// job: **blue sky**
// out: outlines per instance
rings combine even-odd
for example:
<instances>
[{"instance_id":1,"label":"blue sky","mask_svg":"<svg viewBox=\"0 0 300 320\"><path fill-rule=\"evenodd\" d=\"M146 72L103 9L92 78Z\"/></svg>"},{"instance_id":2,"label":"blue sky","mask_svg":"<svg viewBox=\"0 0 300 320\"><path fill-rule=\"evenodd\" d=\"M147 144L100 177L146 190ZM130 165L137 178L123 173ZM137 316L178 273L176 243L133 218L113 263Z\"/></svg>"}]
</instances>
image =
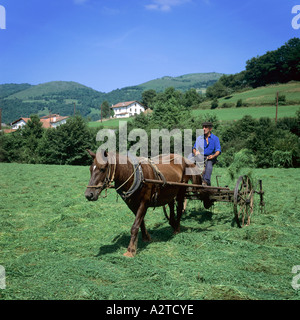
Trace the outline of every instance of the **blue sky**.
<instances>
[{"instance_id":1,"label":"blue sky","mask_svg":"<svg viewBox=\"0 0 300 320\"><path fill-rule=\"evenodd\" d=\"M246 61L253 57L278 48L293 37L300 37L300 30L293 29L291 23L293 17L292 10L294 5L300 4L300 0L293 1L283 0L136 0L0 0L0 5L6 8L6 29L0 29L0 83L24 83L37 84L56 80L75 81L103 92L138 84L164 76L179 76L184 74L203 72L237 73L245 69Z\"/></svg>"}]
</instances>

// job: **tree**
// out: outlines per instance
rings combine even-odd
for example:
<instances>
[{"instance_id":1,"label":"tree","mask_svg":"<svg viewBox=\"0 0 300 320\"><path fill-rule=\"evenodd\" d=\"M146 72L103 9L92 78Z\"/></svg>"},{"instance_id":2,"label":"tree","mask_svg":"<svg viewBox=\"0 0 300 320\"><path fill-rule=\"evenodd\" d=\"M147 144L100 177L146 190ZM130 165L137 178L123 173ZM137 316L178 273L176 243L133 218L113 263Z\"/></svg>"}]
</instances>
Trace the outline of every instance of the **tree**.
<instances>
[{"instance_id":1,"label":"tree","mask_svg":"<svg viewBox=\"0 0 300 320\"><path fill-rule=\"evenodd\" d=\"M85 149L92 149L96 146L93 142L96 137L92 135L92 131L88 128L86 123L81 116L78 115L68 119L66 124L60 126L55 129L48 129L40 146L39 151L43 163L54 164L81 165L86 165L90 163L90 158Z\"/></svg>"},{"instance_id":2,"label":"tree","mask_svg":"<svg viewBox=\"0 0 300 320\"><path fill-rule=\"evenodd\" d=\"M229 94L229 91L227 87L220 82L218 81L213 85L207 88L206 93L206 97L210 99L219 98L223 97Z\"/></svg>"},{"instance_id":3,"label":"tree","mask_svg":"<svg viewBox=\"0 0 300 320\"><path fill-rule=\"evenodd\" d=\"M169 130L176 128L184 128L185 123L191 119L190 112L174 97L172 97L165 102L160 101L156 103L151 118L152 125L154 125L160 128L165 128Z\"/></svg>"},{"instance_id":4,"label":"tree","mask_svg":"<svg viewBox=\"0 0 300 320\"><path fill-rule=\"evenodd\" d=\"M268 52L262 56L256 57L251 59L246 62L246 69L245 78L249 85L253 87L263 86L267 84L276 83L284 83L293 80L300 81L300 38L292 38L284 45L277 50Z\"/></svg>"},{"instance_id":5,"label":"tree","mask_svg":"<svg viewBox=\"0 0 300 320\"><path fill-rule=\"evenodd\" d=\"M153 109L153 105L155 101L157 94L155 90L153 89L149 89L151 90L147 90L143 91L142 96L142 104L147 107L151 109Z\"/></svg>"},{"instance_id":6,"label":"tree","mask_svg":"<svg viewBox=\"0 0 300 320\"><path fill-rule=\"evenodd\" d=\"M24 140L24 158L25 162L30 163L38 163L39 161L39 155L37 151L38 146L41 139L43 135L44 131L42 124L38 115L32 115L25 126L22 130L22 136Z\"/></svg>"},{"instance_id":7,"label":"tree","mask_svg":"<svg viewBox=\"0 0 300 320\"><path fill-rule=\"evenodd\" d=\"M111 109L108 101L105 100L101 105L102 118L109 118L111 115Z\"/></svg>"},{"instance_id":8,"label":"tree","mask_svg":"<svg viewBox=\"0 0 300 320\"><path fill-rule=\"evenodd\" d=\"M201 94L199 94L195 88L192 88L190 89L184 93L183 98L183 103L185 107L191 107L199 104L204 100Z\"/></svg>"},{"instance_id":9,"label":"tree","mask_svg":"<svg viewBox=\"0 0 300 320\"><path fill-rule=\"evenodd\" d=\"M211 104L211 109L216 109L218 106L218 100L215 98L214 98Z\"/></svg>"},{"instance_id":10,"label":"tree","mask_svg":"<svg viewBox=\"0 0 300 320\"><path fill-rule=\"evenodd\" d=\"M174 87L167 87L164 92L159 92L156 97L155 102L156 103L165 103L171 99L173 98L173 99L182 104L183 103L182 100L183 95L181 91L177 90L176 91Z\"/></svg>"}]
</instances>

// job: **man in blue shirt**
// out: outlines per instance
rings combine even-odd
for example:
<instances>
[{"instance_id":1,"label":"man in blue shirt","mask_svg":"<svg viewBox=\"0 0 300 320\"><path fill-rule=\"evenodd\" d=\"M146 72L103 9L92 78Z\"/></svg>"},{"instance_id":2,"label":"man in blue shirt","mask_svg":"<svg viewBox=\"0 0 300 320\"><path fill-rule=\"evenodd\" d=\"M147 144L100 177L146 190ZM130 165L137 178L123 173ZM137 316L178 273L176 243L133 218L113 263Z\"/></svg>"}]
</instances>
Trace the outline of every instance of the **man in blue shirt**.
<instances>
[{"instance_id":1,"label":"man in blue shirt","mask_svg":"<svg viewBox=\"0 0 300 320\"><path fill-rule=\"evenodd\" d=\"M203 175L203 184L211 186L211 177L213 166L216 162L217 158L221 153L221 148L219 138L211 132L213 126L211 122L205 122L202 124L204 132L204 137L200 136L197 138L193 148L193 154L195 158L200 154L200 151L204 152L204 161L206 161L205 171ZM204 141L204 150L201 150L201 145L203 146Z\"/></svg>"}]
</instances>

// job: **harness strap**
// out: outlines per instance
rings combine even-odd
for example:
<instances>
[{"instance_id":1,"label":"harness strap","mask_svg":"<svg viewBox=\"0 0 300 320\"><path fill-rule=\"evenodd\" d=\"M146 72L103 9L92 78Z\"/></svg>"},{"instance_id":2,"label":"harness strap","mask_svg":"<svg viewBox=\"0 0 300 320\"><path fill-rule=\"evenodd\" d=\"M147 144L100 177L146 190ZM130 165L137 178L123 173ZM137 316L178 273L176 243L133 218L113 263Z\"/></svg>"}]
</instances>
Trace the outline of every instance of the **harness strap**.
<instances>
[{"instance_id":1,"label":"harness strap","mask_svg":"<svg viewBox=\"0 0 300 320\"><path fill-rule=\"evenodd\" d=\"M157 179L159 180L159 179L163 181L163 183L162 187L164 187L165 186L167 182L164 176L160 170L158 168L154 162L150 159L148 159L148 162L152 168L153 171Z\"/></svg>"},{"instance_id":2,"label":"harness strap","mask_svg":"<svg viewBox=\"0 0 300 320\"><path fill-rule=\"evenodd\" d=\"M116 189L116 190L124 200L127 199L138 190L141 188L144 177L140 161L137 161L136 157L134 157L129 153L128 152L128 157L130 160L133 166L133 172L129 178L120 186ZM130 180L133 175L134 179L132 184L128 191L124 192L118 192L122 186L123 186Z\"/></svg>"}]
</instances>

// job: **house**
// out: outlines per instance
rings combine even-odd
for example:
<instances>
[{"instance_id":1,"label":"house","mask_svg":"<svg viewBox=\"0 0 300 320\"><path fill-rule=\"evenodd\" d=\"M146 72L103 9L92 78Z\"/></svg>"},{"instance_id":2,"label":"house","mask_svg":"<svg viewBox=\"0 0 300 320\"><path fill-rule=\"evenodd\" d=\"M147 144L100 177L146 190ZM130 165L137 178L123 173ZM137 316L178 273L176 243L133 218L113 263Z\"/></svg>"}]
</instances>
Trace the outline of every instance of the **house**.
<instances>
[{"instance_id":1,"label":"house","mask_svg":"<svg viewBox=\"0 0 300 320\"><path fill-rule=\"evenodd\" d=\"M144 106L140 103L137 101L129 101L125 102L121 102L112 106L111 108L113 109L115 118L127 118L131 116L137 115L145 111L145 106Z\"/></svg>"},{"instance_id":2,"label":"house","mask_svg":"<svg viewBox=\"0 0 300 320\"><path fill-rule=\"evenodd\" d=\"M58 114L50 114L52 115L45 116L41 118L40 119L40 120L42 123L43 128L55 128L63 124L65 124L68 117L66 116L61 116ZM15 121L11 124L11 129L16 130L25 126L30 118L25 118L23 117Z\"/></svg>"},{"instance_id":3,"label":"house","mask_svg":"<svg viewBox=\"0 0 300 320\"><path fill-rule=\"evenodd\" d=\"M19 119L13 122L12 121L11 128L12 130L16 130L25 126L30 118L19 118Z\"/></svg>"},{"instance_id":4,"label":"house","mask_svg":"<svg viewBox=\"0 0 300 320\"><path fill-rule=\"evenodd\" d=\"M41 118L40 120L43 122L43 127L55 128L61 125L66 123L66 122L69 117L67 116L61 116L58 114L50 114L50 115L42 117Z\"/></svg>"}]
</instances>

